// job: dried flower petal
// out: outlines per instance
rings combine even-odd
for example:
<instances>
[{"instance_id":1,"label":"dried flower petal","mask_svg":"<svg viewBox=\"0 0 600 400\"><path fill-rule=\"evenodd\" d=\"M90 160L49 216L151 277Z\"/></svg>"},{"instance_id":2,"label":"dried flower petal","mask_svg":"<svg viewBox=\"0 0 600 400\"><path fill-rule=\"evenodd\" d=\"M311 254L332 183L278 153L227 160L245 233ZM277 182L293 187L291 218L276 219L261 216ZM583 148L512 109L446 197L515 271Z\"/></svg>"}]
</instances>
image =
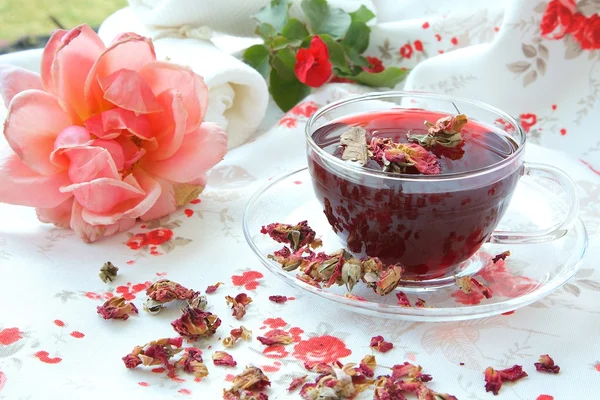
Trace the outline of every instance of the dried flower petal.
<instances>
[{"instance_id":1,"label":"dried flower petal","mask_svg":"<svg viewBox=\"0 0 600 400\"><path fill-rule=\"evenodd\" d=\"M185 372L193 374L197 378L202 378L208 375L208 370L206 366L203 362L201 350L193 347L185 348L185 352L179 360L174 364L177 366L182 368Z\"/></svg>"},{"instance_id":2,"label":"dried flower petal","mask_svg":"<svg viewBox=\"0 0 600 400\"><path fill-rule=\"evenodd\" d=\"M408 135L409 141L416 142L425 147L431 147L436 145L440 145L444 147L455 147L463 143L461 131L468 121L467 117L463 114L460 114L453 117L451 116L447 116L440 119L434 124L425 120L425 124L428 128L428 135Z\"/></svg>"},{"instance_id":3,"label":"dried flower petal","mask_svg":"<svg viewBox=\"0 0 600 400\"><path fill-rule=\"evenodd\" d=\"M380 272L369 272L364 275L363 281L379 295L383 296L388 294L392 291L399 285L402 276L403 268L397 264L388 267Z\"/></svg>"},{"instance_id":4,"label":"dried flower petal","mask_svg":"<svg viewBox=\"0 0 600 400\"><path fill-rule=\"evenodd\" d=\"M242 391L248 390L249 391L261 391L271 384L268 378L260 368L252 366L247 366L243 372L235 376L232 382L232 387L224 393L238 394Z\"/></svg>"},{"instance_id":5,"label":"dried flower petal","mask_svg":"<svg viewBox=\"0 0 600 400\"><path fill-rule=\"evenodd\" d=\"M225 297L227 305L231 304L232 311L232 315L238 320L242 318L245 314L247 305L252 302L252 298L245 293L239 293L234 299L230 296Z\"/></svg>"},{"instance_id":6,"label":"dried flower petal","mask_svg":"<svg viewBox=\"0 0 600 400\"><path fill-rule=\"evenodd\" d=\"M218 282L214 285L209 285L205 291L207 294L211 294L215 292L216 292L217 288L225 283L222 282Z\"/></svg>"},{"instance_id":7,"label":"dried flower petal","mask_svg":"<svg viewBox=\"0 0 600 400\"><path fill-rule=\"evenodd\" d=\"M359 301L367 301L367 299L361 296L355 295L350 293L346 293L344 296L347 298Z\"/></svg>"},{"instance_id":8,"label":"dried flower petal","mask_svg":"<svg viewBox=\"0 0 600 400\"><path fill-rule=\"evenodd\" d=\"M215 315L196 308L188 307L183 312L182 316L171 323L175 331L181 335L181 336L189 338L191 340L196 340L199 338L212 336L220 325L222 321Z\"/></svg>"},{"instance_id":9,"label":"dried flower petal","mask_svg":"<svg viewBox=\"0 0 600 400\"><path fill-rule=\"evenodd\" d=\"M290 384L287 389L287 391L291 391L290 392L295 390L299 387L304 384L308 376L309 375L304 375L304 376L293 378L292 382Z\"/></svg>"},{"instance_id":10,"label":"dried flower petal","mask_svg":"<svg viewBox=\"0 0 600 400\"><path fill-rule=\"evenodd\" d=\"M415 302L415 307L421 308L426 307L426 301L420 298L416 298L418 299Z\"/></svg>"},{"instance_id":11,"label":"dried flower petal","mask_svg":"<svg viewBox=\"0 0 600 400\"><path fill-rule=\"evenodd\" d=\"M375 383L375 386L373 400L406 400L406 398L402 392L402 391L394 381L393 379L388 376L379 376Z\"/></svg>"},{"instance_id":12,"label":"dried flower petal","mask_svg":"<svg viewBox=\"0 0 600 400\"><path fill-rule=\"evenodd\" d=\"M401 364L392 366L392 379L396 380L407 377L414 381L424 382L428 382L432 380L431 375L421 373L423 367L419 366L416 366L407 362Z\"/></svg>"},{"instance_id":13,"label":"dried flower petal","mask_svg":"<svg viewBox=\"0 0 600 400\"><path fill-rule=\"evenodd\" d=\"M99 275L100 279L105 283L112 282L116 277L119 269L115 266L109 261L110 262L107 262L101 267Z\"/></svg>"},{"instance_id":14,"label":"dried flower petal","mask_svg":"<svg viewBox=\"0 0 600 400\"><path fill-rule=\"evenodd\" d=\"M160 303L166 303L175 300L188 300L192 298L196 295L195 291L188 289L177 283L169 280L159 280L153 284L146 290L146 294L153 300Z\"/></svg>"},{"instance_id":15,"label":"dried flower petal","mask_svg":"<svg viewBox=\"0 0 600 400\"><path fill-rule=\"evenodd\" d=\"M280 304L284 303L288 300L287 296L281 295L271 295L273 296L269 296L269 300Z\"/></svg>"},{"instance_id":16,"label":"dried flower petal","mask_svg":"<svg viewBox=\"0 0 600 400\"><path fill-rule=\"evenodd\" d=\"M374 371L376 367L376 360L375 356L371 355L364 356L360 363L358 368L357 368L360 373L367 377L373 377L374 375Z\"/></svg>"},{"instance_id":17,"label":"dried flower petal","mask_svg":"<svg viewBox=\"0 0 600 400\"><path fill-rule=\"evenodd\" d=\"M144 302L143 304L143 308L144 310L152 315L156 315L157 314L165 307L164 303L158 302L148 297Z\"/></svg>"},{"instance_id":18,"label":"dried flower petal","mask_svg":"<svg viewBox=\"0 0 600 400\"><path fill-rule=\"evenodd\" d=\"M393 348L393 343L390 342L386 342L382 336L376 336L371 338L370 345L371 349L377 350L383 353L385 353L389 351Z\"/></svg>"},{"instance_id":19,"label":"dried flower petal","mask_svg":"<svg viewBox=\"0 0 600 400\"><path fill-rule=\"evenodd\" d=\"M507 257L511 255L510 251L505 251L499 254L498 254L492 258L492 262L495 263L500 260L506 260Z\"/></svg>"},{"instance_id":20,"label":"dried flower petal","mask_svg":"<svg viewBox=\"0 0 600 400\"><path fill-rule=\"evenodd\" d=\"M468 294L475 290L486 298L488 299L492 297L491 289L479 282L476 278L468 276L463 276L454 280L456 284L463 293Z\"/></svg>"},{"instance_id":21,"label":"dried flower petal","mask_svg":"<svg viewBox=\"0 0 600 400\"><path fill-rule=\"evenodd\" d=\"M353 127L340 135L340 142L344 149L342 156L342 160L349 160L358 162L362 166L366 165L369 156L366 136L367 132L363 127Z\"/></svg>"},{"instance_id":22,"label":"dried flower petal","mask_svg":"<svg viewBox=\"0 0 600 400\"><path fill-rule=\"evenodd\" d=\"M231 329L230 336L225 338L222 343L226 347L231 347L240 339L247 340L245 341L250 341L252 337L252 332L244 327L245 326L240 326L240 328Z\"/></svg>"},{"instance_id":23,"label":"dried flower petal","mask_svg":"<svg viewBox=\"0 0 600 400\"><path fill-rule=\"evenodd\" d=\"M428 175L434 175L442 173L438 158L419 144L394 142L389 138L385 138L373 137L369 145L369 156L383 167L383 171L398 173L406 173L408 167L413 167L421 173Z\"/></svg>"},{"instance_id":24,"label":"dried flower petal","mask_svg":"<svg viewBox=\"0 0 600 400\"><path fill-rule=\"evenodd\" d=\"M264 346L283 345L288 345L293 343L293 336L289 333L279 329L275 329L267 333L264 337L262 336L257 337L257 340L261 342Z\"/></svg>"},{"instance_id":25,"label":"dried flower petal","mask_svg":"<svg viewBox=\"0 0 600 400\"><path fill-rule=\"evenodd\" d=\"M102 306L97 306L97 313L101 315L105 319L119 319L126 320L129 318L129 314L137 314L138 310L134 304L126 301L124 297L113 297L105 302Z\"/></svg>"},{"instance_id":26,"label":"dried flower petal","mask_svg":"<svg viewBox=\"0 0 600 400\"><path fill-rule=\"evenodd\" d=\"M196 292L192 298L188 300L187 301L188 307L204 310L206 309L207 305L207 300L206 296L198 294L200 292Z\"/></svg>"},{"instance_id":27,"label":"dried flower petal","mask_svg":"<svg viewBox=\"0 0 600 400\"><path fill-rule=\"evenodd\" d=\"M174 367L168 362L174 355L181 351L182 342L182 338L165 338L150 342L142 346L136 346L131 352L122 358L126 368L134 368L141 364L145 366L164 365L170 370Z\"/></svg>"},{"instance_id":28,"label":"dried flower petal","mask_svg":"<svg viewBox=\"0 0 600 400\"><path fill-rule=\"evenodd\" d=\"M321 246L321 241L317 239L315 231L309 226L306 220L293 225L278 223L273 223L262 227L261 233L268 234L271 238L277 242L290 245L291 251L296 251L301 248L307 246L316 248Z\"/></svg>"},{"instance_id":29,"label":"dried flower petal","mask_svg":"<svg viewBox=\"0 0 600 400\"><path fill-rule=\"evenodd\" d=\"M507 369L501 370L496 370L491 367L486 368L484 372L484 378L486 383L485 388L486 392L492 391L496 396L503 383L504 382L509 381L513 382L525 377L529 375L522 370L522 366L515 365L512 367Z\"/></svg>"},{"instance_id":30,"label":"dried flower petal","mask_svg":"<svg viewBox=\"0 0 600 400\"><path fill-rule=\"evenodd\" d=\"M212 354L213 363L216 365L233 367L237 365L237 363L230 354L227 353L222 351L217 351Z\"/></svg>"},{"instance_id":31,"label":"dried flower petal","mask_svg":"<svg viewBox=\"0 0 600 400\"><path fill-rule=\"evenodd\" d=\"M247 390L243 390L234 394L230 392L224 391L223 396L223 400L267 400L269 399L267 394L260 392L255 392Z\"/></svg>"},{"instance_id":32,"label":"dried flower petal","mask_svg":"<svg viewBox=\"0 0 600 400\"><path fill-rule=\"evenodd\" d=\"M537 371L541 371L558 374L561 368L557 365L555 365L554 360L547 354L545 355L541 355L539 361L540 362L534 363L534 365Z\"/></svg>"},{"instance_id":33,"label":"dried flower petal","mask_svg":"<svg viewBox=\"0 0 600 400\"><path fill-rule=\"evenodd\" d=\"M397 302L398 305L404 307L411 307L410 301L405 293L401 291L397 291L399 292L396 292Z\"/></svg>"}]
</instances>

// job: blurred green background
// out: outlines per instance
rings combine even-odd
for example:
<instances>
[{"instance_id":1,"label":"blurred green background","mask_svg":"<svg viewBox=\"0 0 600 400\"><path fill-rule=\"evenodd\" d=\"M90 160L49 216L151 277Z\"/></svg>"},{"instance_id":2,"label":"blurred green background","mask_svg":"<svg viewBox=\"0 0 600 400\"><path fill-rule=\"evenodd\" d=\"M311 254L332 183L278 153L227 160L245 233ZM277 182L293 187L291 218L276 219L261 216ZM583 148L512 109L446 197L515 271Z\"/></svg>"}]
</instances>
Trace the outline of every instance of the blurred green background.
<instances>
[{"instance_id":1,"label":"blurred green background","mask_svg":"<svg viewBox=\"0 0 600 400\"><path fill-rule=\"evenodd\" d=\"M127 4L127 0L0 0L0 46L19 39L25 36L43 36L48 35L58 27L49 17L53 16L67 29L85 23L95 28L109 15Z\"/></svg>"}]
</instances>

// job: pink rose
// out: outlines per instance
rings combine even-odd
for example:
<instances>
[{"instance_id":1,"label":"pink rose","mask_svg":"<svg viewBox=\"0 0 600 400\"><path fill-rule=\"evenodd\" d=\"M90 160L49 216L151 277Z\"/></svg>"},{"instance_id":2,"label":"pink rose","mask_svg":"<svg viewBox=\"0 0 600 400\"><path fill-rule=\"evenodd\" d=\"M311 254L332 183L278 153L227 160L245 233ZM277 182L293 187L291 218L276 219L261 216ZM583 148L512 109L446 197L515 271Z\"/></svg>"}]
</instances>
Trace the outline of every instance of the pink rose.
<instances>
[{"instance_id":1,"label":"pink rose","mask_svg":"<svg viewBox=\"0 0 600 400\"><path fill-rule=\"evenodd\" d=\"M36 207L39 220L72 229L85 241L89 242L131 228L137 219L151 220L168 214L196 197L205 184L206 172L222 159L226 151L227 134L215 124L203 122L208 100L208 91L203 79L188 68L157 60L151 40L133 33L121 34L108 48L88 26L83 25L69 31L59 30L52 35L44 51L41 66L41 76L18 68L0 65L0 91L9 110L4 132L10 147L0 154L0 202Z\"/></svg>"}]
</instances>

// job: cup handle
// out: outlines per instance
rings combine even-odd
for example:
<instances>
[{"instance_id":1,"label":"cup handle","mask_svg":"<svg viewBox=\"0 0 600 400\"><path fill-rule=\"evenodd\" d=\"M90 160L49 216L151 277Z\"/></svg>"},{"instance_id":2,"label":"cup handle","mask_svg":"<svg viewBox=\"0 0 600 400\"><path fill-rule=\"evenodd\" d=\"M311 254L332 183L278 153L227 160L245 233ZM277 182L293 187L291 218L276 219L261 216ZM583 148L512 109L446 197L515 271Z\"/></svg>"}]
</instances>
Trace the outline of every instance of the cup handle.
<instances>
[{"instance_id":1,"label":"cup handle","mask_svg":"<svg viewBox=\"0 0 600 400\"><path fill-rule=\"evenodd\" d=\"M494 231L490 237L488 242L502 244L513 244L540 243L555 240L560 238L567 234L568 230L575 221L578 215L579 207L577 189L574 183L566 173L559 169L546 164L530 163L525 162L524 165L524 175L539 177L549 180L558 184L566 195L568 211L563 220L546 229L530 232L508 231Z\"/></svg>"}]
</instances>

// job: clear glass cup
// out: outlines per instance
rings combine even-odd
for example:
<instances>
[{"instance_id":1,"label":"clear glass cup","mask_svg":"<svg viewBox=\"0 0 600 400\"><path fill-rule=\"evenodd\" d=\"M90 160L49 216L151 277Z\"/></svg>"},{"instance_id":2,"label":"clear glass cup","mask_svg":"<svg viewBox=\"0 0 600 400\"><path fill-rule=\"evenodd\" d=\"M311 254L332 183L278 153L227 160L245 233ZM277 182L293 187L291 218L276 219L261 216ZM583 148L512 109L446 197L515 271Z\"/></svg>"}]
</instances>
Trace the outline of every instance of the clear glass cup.
<instances>
[{"instance_id":1,"label":"clear glass cup","mask_svg":"<svg viewBox=\"0 0 600 400\"><path fill-rule=\"evenodd\" d=\"M377 257L388 263L402 263L405 269L403 279L421 286L446 284L465 269L469 259L486 242L512 244L550 241L563 236L576 219L578 211L577 192L573 182L564 172L551 166L524 162L525 133L521 126L508 114L482 102L438 94L399 91L364 95L342 100L328 105L317 111L307 123L306 130L308 166L315 194L321 204L330 224L346 248L357 255ZM324 136L321 129L356 115L399 109L404 110L424 110L445 115L466 114L470 120L482 125L512 146L514 150L499 162L467 172L437 175L421 175L392 173L370 169L342 160L325 149L339 142L340 129ZM564 195L566 206L563 219L539 231L533 232L496 231L496 228L507 208L519 179L522 175L533 175L549 180L560 187Z\"/></svg>"}]
</instances>

